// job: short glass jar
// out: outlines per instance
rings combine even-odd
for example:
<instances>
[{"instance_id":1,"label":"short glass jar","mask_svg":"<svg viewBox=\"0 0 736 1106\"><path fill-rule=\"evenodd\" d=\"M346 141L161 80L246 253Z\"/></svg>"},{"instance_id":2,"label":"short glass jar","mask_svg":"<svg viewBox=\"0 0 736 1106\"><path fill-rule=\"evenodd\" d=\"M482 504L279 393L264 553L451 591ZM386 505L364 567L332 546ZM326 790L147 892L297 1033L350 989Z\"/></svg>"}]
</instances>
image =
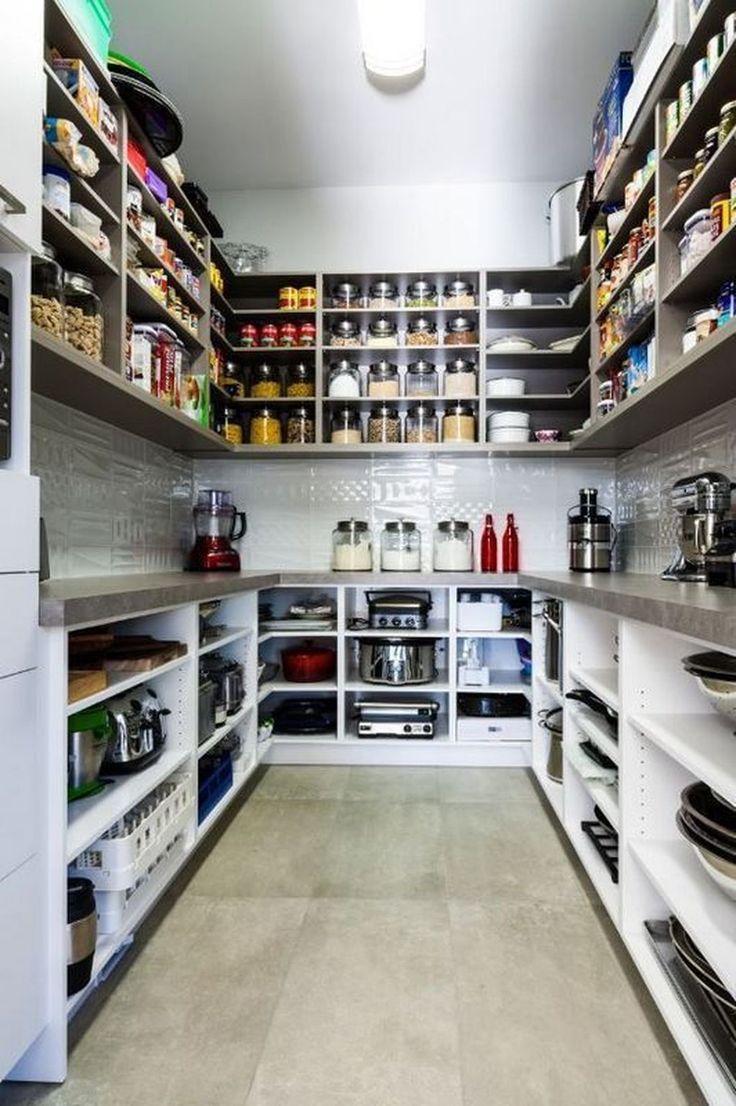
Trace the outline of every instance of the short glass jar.
<instances>
[{"instance_id":1,"label":"short glass jar","mask_svg":"<svg viewBox=\"0 0 736 1106\"><path fill-rule=\"evenodd\" d=\"M359 412L353 408L346 406L333 412L331 419L331 433L330 440L332 444L349 445L356 445L361 444L363 439L361 418Z\"/></svg>"},{"instance_id":2,"label":"short glass jar","mask_svg":"<svg viewBox=\"0 0 736 1106\"><path fill-rule=\"evenodd\" d=\"M57 338L64 339L64 315L63 270L57 259L57 254L53 247L43 241L40 254L32 257L31 266L31 322Z\"/></svg>"},{"instance_id":3,"label":"short glass jar","mask_svg":"<svg viewBox=\"0 0 736 1106\"><path fill-rule=\"evenodd\" d=\"M408 364L405 380L405 390L407 397L418 398L433 398L439 396L439 379L436 367L431 361L419 360Z\"/></svg>"},{"instance_id":4,"label":"short glass jar","mask_svg":"<svg viewBox=\"0 0 736 1106\"><path fill-rule=\"evenodd\" d=\"M446 408L442 424L442 441L447 442L476 442L476 430L477 426L475 410L471 404L459 402Z\"/></svg>"},{"instance_id":5,"label":"short glass jar","mask_svg":"<svg viewBox=\"0 0 736 1106\"><path fill-rule=\"evenodd\" d=\"M314 368L304 362L295 362L287 367L287 375L286 396L290 398L307 398L315 396Z\"/></svg>"},{"instance_id":6,"label":"short glass jar","mask_svg":"<svg viewBox=\"0 0 736 1106\"><path fill-rule=\"evenodd\" d=\"M367 522L353 519L339 521L332 533L332 571L372 571L372 538Z\"/></svg>"},{"instance_id":7,"label":"short glass jar","mask_svg":"<svg viewBox=\"0 0 736 1106\"><path fill-rule=\"evenodd\" d=\"M467 522L451 519L438 523L434 536L433 565L435 571L451 571L465 572L472 571L473 565L473 534Z\"/></svg>"},{"instance_id":8,"label":"short glass jar","mask_svg":"<svg viewBox=\"0 0 736 1106\"><path fill-rule=\"evenodd\" d=\"M64 278L64 301L65 339L70 345L94 359L101 362L103 358L104 326L101 301L95 290L91 279L82 274L65 271Z\"/></svg>"},{"instance_id":9,"label":"short glass jar","mask_svg":"<svg viewBox=\"0 0 736 1106\"><path fill-rule=\"evenodd\" d=\"M269 399L278 398L282 396L281 368L267 362L264 362L253 367L251 371L249 394L251 398Z\"/></svg>"},{"instance_id":10,"label":"short glass jar","mask_svg":"<svg viewBox=\"0 0 736 1106\"><path fill-rule=\"evenodd\" d=\"M282 431L280 419L276 411L270 408L265 407L255 411L251 417L249 438L250 444L259 445L277 445L282 443Z\"/></svg>"},{"instance_id":11,"label":"short glass jar","mask_svg":"<svg viewBox=\"0 0 736 1106\"><path fill-rule=\"evenodd\" d=\"M463 358L458 358L446 363L443 380L444 386L444 395L448 398L473 398L477 392L477 377L476 366L474 362Z\"/></svg>"},{"instance_id":12,"label":"short glass jar","mask_svg":"<svg viewBox=\"0 0 736 1106\"><path fill-rule=\"evenodd\" d=\"M302 406L288 410L286 421L286 444L310 444L315 442L315 427L314 412L310 406Z\"/></svg>"},{"instance_id":13,"label":"short glass jar","mask_svg":"<svg viewBox=\"0 0 736 1106\"><path fill-rule=\"evenodd\" d=\"M389 281L382 280L372 282L369 288L368 305L370 309L393 309L397 307L399 302L398 290L395 284Z\"/></svg>"},{"instance_id":14,"label":"short glass jar","mask_svg":"<svg viewBox=\"0 0 736 1106\"><path fill-rule=\"evenodd\" d=\"M423 316L418 316L410 320L407 327L406 338L406 345L409 347L416 347L420 346L429 347L436 347L438 344L438 334L436 324L429 319Z\"/></svg>"},{"instance_id":15,"label":"short glass jar","mask_svg":"<svg viewBox=\"0 0 736 1106\"><path fill-rule=\"evenodd\" d=\"M360 347L361 343L360 330L358 324L352 320L340 320L332 325L330 335L330 347L336 347L351 348Z\"/></svg>"},{"instance_id":16,"label":"short glass jar","mask_svg":"<svg viewBox=\"0 0 736 1106\"><path fill-rule=\"evenodd\" d=\"M405 297L405 306L408 308L423 308L436 307L438 304L438 298L436 285L426 280L417 280L407 286Z\"/></svg>"},{"instance_id":17,"label":"short glass jar","mask_svg":"<svg viewBox=\"0 0 736 1106\"><path fill-rule=\"evenodd\" d=\"M368 419L368 430L367 441L372 444L395 444L401 442L401 421L398 409L386 404L371 408Z\"/></svg>"},{"instance_id":18,"label":"short glass jar","mask_svg":"<svg viewBox=\"0 0 736 1106\"><path fill-rule=\"evenodd\" d=\"M405 424L405 441L409 444L416 444L437 443L439 439L439 423L435 408L422 404L418 404L408 409Z\"/></svg>"},{"instance_id":19,"label":"short glass jar","mask_svg":"<svg viewBox=\"0 0 736 1106\"><path fill-rule=\"evenodd\" d=\"M458 279L450 282L445 286L443 300L443 306L460 309L476 306L475 293L474 286L470 282Z\"/></svg>"},{"instance_id":20,"label":"short glass jar","mask_svg":"<svg viewBox=\"0 0 736 1106\"><path fill-rule=\"evenodd\" d=\"M361 373L357 363L346 360L341 360L331 364L328 376L328 397L333 398L359 398L361 394Z\"/></svg>"},{"instance_id":21,"label":"short glass jar","mask_svg":"<svg viewBox=\"0 0 736 1106\"><path fill-rule=\"evenodd\" d=\"M398 398L400 394L400 378L397 365L386 361L378 361L369 367L367 393L369 398L385 399Z\"/></svg>"},{"instance_id":22,"label":"short glass jar","mask_svg":"<svg viewBox=\"0 0 736 1106\"><path fill-rule=\"evenodd\" d=\"M460 315L452 318L446 322L444 342L445 346L460 345L476 345L478 340L478 334L476 322L469 317Z\"/></svg>"},{"instance_id":23,"label":"short glass jar","mask_svg":"<svg viewBox=\"0 0 736 1106\"><path fill-rule=\"evenodd\" d=\"M373 321L369 325L366 343L369 347L378 348L396 348L398 345L398 331L395 321L382 317Z\"/></svg>"},{"instance_id":24,"label":"short glass jar","mask_svg":"<svg viewBox=\"0 0 736 1106\"><path fill-rule=\"evenodd\" d=\"M417 572L421 571L421 534L414 522L402 520L387 522L381 536L381 571Z\"/></svg>"}]
</instances>

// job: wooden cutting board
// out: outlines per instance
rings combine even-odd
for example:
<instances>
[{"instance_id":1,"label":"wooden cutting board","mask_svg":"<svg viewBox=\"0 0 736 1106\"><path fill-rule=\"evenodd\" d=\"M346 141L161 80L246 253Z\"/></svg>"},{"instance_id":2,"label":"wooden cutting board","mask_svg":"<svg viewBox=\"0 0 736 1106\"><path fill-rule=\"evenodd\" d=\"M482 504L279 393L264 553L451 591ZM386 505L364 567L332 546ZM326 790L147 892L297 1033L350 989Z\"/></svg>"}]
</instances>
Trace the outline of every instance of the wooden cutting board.
<instances>
[{"instance_id":1,"label":"wooden cutting board","mask_svg":"<svg viewBox=\"0 0 736 1106\"><path fill-rule=\"evenodd\" d=\"M177 642L153 642L145 646L137 645L128 649L120 649L116 648L105 656L103 661L105 670L109 672L143 672L150 671L170 661L186 655L187 649L185 644Z\"/></svg>"},{"instance_id":2,"label":"wooden cutting board","mask_svg":"<svg viewBox=\"0 0 736 1106\"><path fill-rule=\"evenodd\" d=\"M68 670L68 700L70 704L106 689L108 682L107 674L104 670L90 671L82 671Z\"/></svg>"}]
</instances>

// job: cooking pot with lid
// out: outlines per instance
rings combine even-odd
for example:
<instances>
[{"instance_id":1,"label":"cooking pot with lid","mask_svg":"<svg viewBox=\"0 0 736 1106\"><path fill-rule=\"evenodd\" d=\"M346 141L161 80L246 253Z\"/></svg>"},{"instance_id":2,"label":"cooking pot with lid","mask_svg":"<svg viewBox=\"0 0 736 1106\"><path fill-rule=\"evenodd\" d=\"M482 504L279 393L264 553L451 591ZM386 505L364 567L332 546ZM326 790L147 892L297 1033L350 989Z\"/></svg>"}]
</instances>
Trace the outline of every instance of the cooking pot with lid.
<instances>
[{"instance_id":1,"label":"cooking pot with lid","mask_svg":"<svg viewBox=\"0 0 736 1106\"><path fill-rule=\"evenodd\" d=\"M303 643L293 645L281 650L281 661L284 678L290 682L305 683L316 683L333 678L336 672L336 653L333 648L316 644L310 640Z\"/></svg>"},{"instance_id":2,"label":"cooking pot with lid","mask_svg":"<svg viewBox=\"0 0 736 1106\"><path fill-rule=\"evenodd\" d=\"M358 640L359 674L364 682L397 685L427 683L435 680L437 676L436 657L436 642L431 639L407 639L386 637L384 638L362 638Z\"/></svg>"}]
</instances>

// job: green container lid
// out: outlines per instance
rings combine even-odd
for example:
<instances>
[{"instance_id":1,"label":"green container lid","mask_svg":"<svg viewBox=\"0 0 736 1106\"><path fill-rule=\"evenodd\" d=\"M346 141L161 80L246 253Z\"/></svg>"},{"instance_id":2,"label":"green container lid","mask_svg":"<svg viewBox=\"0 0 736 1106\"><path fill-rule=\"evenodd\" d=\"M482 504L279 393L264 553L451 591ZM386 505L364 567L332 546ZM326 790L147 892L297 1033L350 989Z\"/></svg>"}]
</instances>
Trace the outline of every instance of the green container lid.
<instances>
[{"instance_id":1,"label":"green container lid","mask_svg":"<svg viewBox=\"0 0 736 1106\"><path fill-rule=\"evenodd\" d=\"M68 716L68 734L90 730L94 731L101 730L107 735L111 729L108 711L103 705L88 708Z\"/></svg>"},{"instance_id":2,"label":"green container lid","mask_svg":"<svg viewBox=\"0 0 736 1106\"><path fill-rule=\"evenodd\" d=\"M143 65L134 59L117 51L108 50L108 61L128 68L143 75L151 80L150 74Z\"/></svg>"}]
</instances>

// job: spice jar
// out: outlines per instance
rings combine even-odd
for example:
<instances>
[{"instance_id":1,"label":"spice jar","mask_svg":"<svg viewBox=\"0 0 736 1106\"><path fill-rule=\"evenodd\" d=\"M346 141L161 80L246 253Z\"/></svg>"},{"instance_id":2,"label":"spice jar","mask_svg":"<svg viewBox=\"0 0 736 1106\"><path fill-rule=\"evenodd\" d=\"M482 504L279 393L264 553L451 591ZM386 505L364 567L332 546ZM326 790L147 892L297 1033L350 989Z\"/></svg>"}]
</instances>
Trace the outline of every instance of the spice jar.
<instances>
[{"instance_id":1,"label":"spice jar","mask_svg":"<svg viewBox=\"0 0 736 1106\"><path fill-rule=\"evenodd\" d=\"M421 534L414 522L402 520L386 522L381 537L381 571L419 572L421 568Z\"/></svg>"},{"instance_id":2,"label":"spice jar","mask_svg":"<svg viewBox=\"0 0 736 1106\"><path fill-rule=\"evenodd\" d=\"M361 343L358 324L350 320L340 320L331 327L330 345L333 347L360 347Z\"/></svg>"},{"instance_id":3,"label":"spice jar","mask_svg":"<svg viewBox=\"0 0 736 1106\"><path fill-rule=\"evenodd\" d=\"M695 152L695 159L692 172L693 172L693 180L697 179L705 168L706 162L705 151L701 148Z\"/></svg>"},{"instance_id":4,"label":"spice jar","mask_svg":"<svg viewBox=\"0 0 736 1106\"><path fill-rule=\"evenodd\" d=\"M722 145L736 126L736 99L723 105L720 112L720 120L718 137L719 141L719 145Z\"/></svg>"},{"instance_id":5,"label":"spice jar","mask_svg":"<svg viewBox=\"0 0 736 1106\"><path fill-rule=\"evenodd\" d=\"M437 288L433 283L425 280L417 280L408 285L405 298L405 306L408 308L417 308L436 307L438 303Z\"/></svg>"},{"instance_id":6,"label":"spice jar","mask_svg":"<svg viewBox=\"0 0 736 1106\"><path fill-rule=\"evenodd\" d=\"M712 242L717 239L730 227L731 206L730 197L730 193L722 193L713 197L711 201L710 212L710 236Z\"/></svg>"},{"instance_id":7,"label":"spice jar","mask_svg":"<svg viewBox=\"0 0 736 1106\"><path fill-rule=\"evenodd\" d=\"M346 406L333 412L331 423L331 441L334 444L351 445L362 444L362 426L359 412L353 408Z\"/></svg>"},{"instance_id":8,"label":"spice jar","mask_svg":"<svg viewBox=\"0 0 736 1106\"><path fill-rule=\"evenodd\" d=\"M368 443L401 443L401 421L397 408L385 404L371 409L368 420Z\"/></svg>"},{"instance_id":9,"label":"spice jar","mask_svg":"<svg viewBox=\"0 0 736 1106\"><path fill-rule=\"evenodd\" d=\"M461 309L475 306L475 297L474 286L469 282L462 280L454 280L446 285L444 291L443 306Z\"/></svg>"},{"instance_id":10,"label":"spice jar","mask_svg":"<svg viewBox=\"0 0 736 1106\"><path fill-rule=\"evenodd\" d=\"M248 348L256 348L259 344L259 330L257 326L251 323L247 323L240 326L239 337L239 343L241 347Z\"/></svg>"},{"instance_id":11,"label":"spice jar","mask_svg":"<svg viewBox=\"0 0 736 1106\"><path fill-rule=\"evenodd\" d=\"M405 378L405 388L407 397L423 398L437 397L439 393L439 380L436 366L431 362L424 360L419 360L409 364Z\"/></svg>"},{"instance_id":12,"label":"spice jar","mask_svg":"<svg viewBox=\"0 0 736 1106\"><path fill-rule=\"evenodd\" d=\"M353 519L338 521L335 529L332 534L332 570L337 571L372 571L372 539L367 522Z\"/></svg>"},{"instance_id":13,"label":"spice jar","mask_svg":"<svg viewBox=\"0 0 736 1106\"><path fill-rule=\"evenodd\" d=\"M407 346L419 346L436 347L438 343L437 326L430 320L423 316L419 316L410 320L407 328L406 343Z\"/></svg>"},{"instance_id":14,"label":"spice jar","mask_svg":"<svg viewBox=\"0 0 736 1106\"><path fill-rule=\"evenodd\" d=\"M278 414L272 409L265 407L255 411L251 418L249 439L251 444L264 445L276 445L282 442L281 424Z\"/></svg>"},{"instance_id":15,"label":"spice jar","mask_svg":"<svg viewBox=\"0 0 736 1106\"><path fill-rule=\"evenodd\" d=\"M476 395L477 387L476 367L474 362L460 357L447 363L445 367L443 379L444 387L444 395L449 398L471 398Z\"/></svg>"},{"instance_id":16,"label":"spice jar","mask_svg":"<svg viewBox=\"0 0 736 1106\"><path fill-rule=\"evenodd\" d=\"M297 344L298 336L298 329L296 324L292 322L281 323L278 329L278 344L280 348L292 348Z\"/></svg>"},{"instance_id":17,"label":"spice jar","mask_svg":"<svg viewBox=\"0 0 736 1106\"><path fill-rule=\"evenodd\" d=\"M476 422L475 409L469 404L461 402L448 406L445 412L442 425L442 435L443 441L474 442L476 438Z\"/></svg>"},{"instance_id":18,"label":"spice jar","mask_svg":"<svg viewBox=\"0 0 736 1106\"><path fill-rule=\"evenodd\" d=\"M310 444L315 442L315 426L313 413L311 408L304 406L290 410L287 416L286 435L286 441L290 444Z\"/></svg>"},{"instance_id":19,"label":"spice jar","mask_svg":"<svg viewBox=\"0 0 736 1106\"><path fill-rule=\"evenodd\" d=\"M459 345L473 345L477 343L478 336L475 322L470 318L466 316L457 316L447 321L444 342L446 346Z\"/></svg>"},{"instance_id":20,"label":"spice jar","mask_svg":"<svg viewBox=\"0 0 736 1106\"><path fill-rule=\"evenodd\" d=\"M405 426L405 441L410 444L435 443L439 441L439 425L437 416L433 407L429 407L421 404L408 408Z\"/></svg>"},{"instance_id":21,"label":"spice jar","mask_svg":"<svg viewBox=\"0 0 736 1106\"><path fill-rule=\"evenodd\" d=\"M400 394L400 379L397 366L387 361L381 361L371 365L368 374L368 389L367 393L370 398L397 398Z\"/></svg>"},{"instance_id":22,"label":"spice jar","mask_svg":"<svg viewBox=\"0 0 736 1106\"><path fill-rule=\"evenodd\" d=\"M243 443L243 429L241 420L237 409L229 406L224 406L222 416L222 435L229 443L238 445Z\"/></svg>"},{"instance_id":23,"label":"spice jar","mask_svg":"<svg viewBox=\"0 0 736 1106\"><path fill-rule=\"evenodd\" d=\"M288 366L287 371L287 377L286 396L290 398L302 398L313 397L315 393L314 374L312 367L303 362L297 362Z\"/></svg>"},{"instance_id":24,"label":"spice jar","mask_svg":"<svg viewBox=\"0 0 736 1106\"><path fill-rule=\"evenodd\" d=\"M64 302L65 336L66 341L77 349L98 361L102 361L104 329L101 301L95 292L92 280L81 274L66 272L64 276Z\"/></svg>"},{"instance_id":25,"label":"spice jar","mask_svg":"<svg viewBox=\"0 0 736 1106\"><path fill-rule=\"evenodd\" d=\"M271 399L280 397L282 393L280 368L265 362L251 368L251 374L249 395L253 398Z\"/></svg>"},{"instance_id":26,"label":"spice jar","mask_svg":"<svg viewBox=\"0 0 736 1106\"><path fill-rule=\"evenodd\" d=\"M300 323L298 330L297 343L301 348L314 347L316 344L316 327L314 323L307 321Z\"/></svg>"},{"instance_id":27,"label":"spice jar","mask_svg":"<svg viewBox=\"0 0 736 1106\"><path fill-rule=\"evenodd\" d=\"M718 149L719 143L719 127L715 126L708 129L705 133L703 150L706 164Z\"/></svg>"},{"instance_id":28,"label":"spice jar","mask_svg":"<svg viewBox=\"0 0 736 1106\"><path fill-rule=\"evenodd\" d=\"M369 287L369 301L368 305L370 309L395 308L398 306L398 291L396 287L391 281L374 281Z\"/></svg>"},{"instance_id":29,"label":"spice jar","mask_svg":"<svg viewBox=\"0 0 736 1106\"><path fill-rule=\"evenodd\" d=\"M331 293L331 298L332 306L336 308L347 308L357 306L360 298L360 290L358 285L350 282L343 282L333 286Z\"/></svg>"},{"instance_id":30,"label":"spice jar","mask_svg":"<svg viewBox=\"0 0 736 1106\"><path fill-rule=\"evenodd\" d=\"M398 345L398 333L396 323L389 319L382 317L371 322L368 329L367 344L369 347L380 348L396 348Z\"/></svg>"},{"instance_id":31,"label":"spice jar","mask_svg":"<svg viewBox=\"0 0 736 1106\"><path fill-rule=\"evenodd\" d=\"M299 306L299 293L297 287L285 286L279 290L278 302L279 310L298 310Z\"/></svg>"},{"instance_id":32,"label":"spice jar","mask_svg":"<svg viewBox=\"0 0 736 1106\"><path fill-rule=\"evenodd\" d=\"M298 305L300 310L315 310L317 297L316 288L312 286L301 286L298 291Z\"/></svg>"},{"instance_id":33,"label":"spice jar","mask_svg":"<svg viewBox=\"0 0 736 1106\"><path fill-rule=\"evenodd\" d=\"M680 201L689 189L693 182L694 177L694 173L693 169L687 169L678 174L675 197L676 202Z\"/></svg>"},{"instance_id":34,"label":"spice jar","mask_svg":"<svg viewBox=\"0 0 736 1106\"><path fill-rule=\"evenodd\" d=\"M435 571L472 571L473 563L473 535L468 522L451 519L438 523L434 536L434 554L433 563Z\"/></svg>"},{"instance_id":35,"label":"spice jar","mask_svg":"<svg viewBox=\"0 0 736 1106\"><path fill-rule=\"evenodd\" d=\"M40 254L32 258L31 267L31 320L34 325L38 326L59 339L64 338L63 279L63 271L57 260L57 254L52 246L43 241Z\"/></svg>"},{"instance_id":36,"label":"spice jar","mask_svg":"<svg viewBox=\"0 0 736 1106\"><path fill-rule=\"evenodd\" d=\"M341 360L331 365L328 378L328 397L333 398L359 398L361 394L361 376L358 364L347 360Z\"/></svg>"}]
</instances>

